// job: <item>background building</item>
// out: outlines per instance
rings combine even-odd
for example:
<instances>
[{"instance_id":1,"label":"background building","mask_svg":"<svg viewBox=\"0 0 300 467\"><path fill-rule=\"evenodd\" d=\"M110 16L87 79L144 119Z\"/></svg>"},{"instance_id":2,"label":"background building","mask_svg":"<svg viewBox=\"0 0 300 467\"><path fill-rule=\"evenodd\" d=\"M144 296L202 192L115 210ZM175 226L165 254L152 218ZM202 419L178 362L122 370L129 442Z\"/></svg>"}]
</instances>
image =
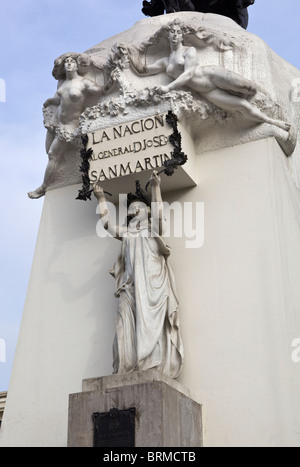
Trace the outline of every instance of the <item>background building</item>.
<instances>
[{"instance_id":1,"label":"background building","mask_svg":"<svg viewBox=\"0 0 300 467\"><path fill-rule=\"evenodd\" d=\"M0 392L0 428L1 426L1 425L3 417L6 401L7 396L7 392Z\"/></svg>"}]
</instances>

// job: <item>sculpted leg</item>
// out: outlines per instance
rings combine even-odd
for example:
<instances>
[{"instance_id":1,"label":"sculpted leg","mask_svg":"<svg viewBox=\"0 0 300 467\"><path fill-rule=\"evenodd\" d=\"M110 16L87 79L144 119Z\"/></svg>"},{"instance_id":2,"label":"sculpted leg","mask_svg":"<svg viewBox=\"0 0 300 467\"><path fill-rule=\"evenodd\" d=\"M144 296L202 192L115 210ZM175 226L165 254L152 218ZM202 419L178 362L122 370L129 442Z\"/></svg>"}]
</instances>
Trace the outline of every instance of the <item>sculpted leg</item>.
<instances>
[{"instance_id":1,"label":"sculpted leg","mask_svg":"<svg viewBox=\"0 0 300 467\"><path fill-rule=\"evenodd\" d=\"M273 119L269 117L257 108L252 105L245 99L231 94L227 92L220 89L216 89L204 95L205 98L215 105L219 107L224 110L231 111L229 112L237 111L241 113L245 119L259 123L266 123L274 125L288 132L291 126L289 123L278 120Z\"/></svg>"},{"instance_id":2,"label":"sculpted leg","mask_svg":"<svg viewBox=\"0 0 300 467\"><path fill-rule=\"evenodd\" d=\"M48 130L46 136L45 146L46 148L46 153L49 154L50 149L55 139L55 132Z\"/></svg>"},{"instance_id":3,"label":"sculpted leg","mask_svg":"<svg viewBox=\"0 0 300 467\"><path fill-rule=\"evenodd\" d=\"M246 97L253 96L257 93L257 89L255 85L249 80L242 77L236 73L231 71L226 70L219 67L214 67L211 72L209 77L216 87L222 90L227 91L241 95Z\"/></svg>"},{"instance_id":4,"label":"sculpted leg","mask_svg":"<svg viewBox=\"0 0 300 467\"><path fill-rule=\"evenodd\" d=\"M136 327L135 322L135 304L133 287L127 286L124 291L120 294L118 313L116 323L116 335L113 348L114 364L114 374L125 374L134 371L137 365Z\"/></svg>"},{"instance_id":5,"label":"sculpted leg","mask_svg":"<svg viewBox=\"0 0 300 467\"><path fill-rule=\"evenodd\" d=\"M45 173L43 184L38 188L34 191L28 193L29 198L33 199L37 199L45 195L47 189L54 179L60 164L61 159L62 155L62 142L56 138L55 138L48 152L49 160Z\"/></svg>"}]
</instances>

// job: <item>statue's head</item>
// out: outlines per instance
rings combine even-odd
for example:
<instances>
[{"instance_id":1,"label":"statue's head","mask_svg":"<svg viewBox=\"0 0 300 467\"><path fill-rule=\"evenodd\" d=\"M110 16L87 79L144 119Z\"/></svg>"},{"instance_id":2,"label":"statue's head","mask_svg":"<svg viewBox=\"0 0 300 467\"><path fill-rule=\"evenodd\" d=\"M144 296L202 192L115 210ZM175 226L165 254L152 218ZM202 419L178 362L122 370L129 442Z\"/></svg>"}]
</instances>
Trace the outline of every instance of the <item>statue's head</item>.
<instances>
[{"instance_id":1,"label":"statue's head","mask_svg":"<svg viewBox=\"0 0 300 467\"><path fill-rule=\"evenodd\" d=\"M184 34L183 28L180 22L176 19L173 22L168 24L168 36L170 43L176 44L181 43L183 42L183 38Z\"/></svg>"},{"instance_id":2,"label":"statue's head","mask_svg":"<svg viewBox=\"0 0 300 467\"><path fill-rule=\"evenodd\" d=\"M139 200L136 200L129 205L128 210L128 219L130 222L133 218L136 222L141 222L139 223L146 222L146 227L148 224L148 220L151 215L151 211L150 207L146 205L143 201Z\"/></svg>"},{"instance_id":3,"label":"statue's head","mask_svg":"<svg viewBox=\"0 0 300 467\"><path fill-rule=\"evenodd\" d=\"M78 69L78 65L76 60L72 57L67 57L64 61L63 63L65 72L77 71Z\"/></svg>"},{"instance_id":4,"label":"statue's head","mask_svg":"<svg viewBox=\"0 0 300 467\"><path fill-rule=\"evenodd\" d=\"M151 215L151 201L146 192L142 189L138 180L136 182L136 193L129 193L127 196L128 217L128 221L134 219L141 222L147 220Z\"/></svg>"},{"instance_id":5,"label":"statue's head","mask_svg":"<svg viewBox=\"0 0 300 467\"><path fill-rule=\"evenodd\" d=\"M52 73L55 79L60 80L66 80L66 72L76 70L80 75L84 75L88 72L91 65L91 58L87 54L81 53L83 54L75 53L66 53L57 58L54 63L54 68Z\"/></svg>"}]
</instances>

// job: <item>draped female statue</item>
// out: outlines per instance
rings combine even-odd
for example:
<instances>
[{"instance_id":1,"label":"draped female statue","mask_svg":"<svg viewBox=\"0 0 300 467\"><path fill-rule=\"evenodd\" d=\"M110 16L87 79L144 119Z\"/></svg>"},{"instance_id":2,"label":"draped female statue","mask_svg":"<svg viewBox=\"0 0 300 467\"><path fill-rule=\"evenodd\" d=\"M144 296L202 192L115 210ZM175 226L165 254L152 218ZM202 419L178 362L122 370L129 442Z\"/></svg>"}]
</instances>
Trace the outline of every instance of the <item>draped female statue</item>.
<instances>
[{"instance_id":1,"label":"draped female statue","mask_svg":"<svg viewBox=\"0 0 300 467\"><path fill-rule=\"evenodd\" d=\"M128 195L128 226L115 225L110 216L104 192L98 182L94 188L94 193L99 202L101 218L105 229L116 238L122 241L121 253L111 273L116 281L116 290L115 295L119 298L119 302L116 326L116 334L113 351L114 357L114 373L124 373L155 368L172 378L176 378L181 371L183 360L183 350L179 327L178 302L173 272L168 261L170 250L164 242L161 236L163 232L163 222L162 201L160 187L160 179L155 171L150 180L152 195L152 200L148 199L138 185L137 193Z\"/></svg>"}]
</instances>

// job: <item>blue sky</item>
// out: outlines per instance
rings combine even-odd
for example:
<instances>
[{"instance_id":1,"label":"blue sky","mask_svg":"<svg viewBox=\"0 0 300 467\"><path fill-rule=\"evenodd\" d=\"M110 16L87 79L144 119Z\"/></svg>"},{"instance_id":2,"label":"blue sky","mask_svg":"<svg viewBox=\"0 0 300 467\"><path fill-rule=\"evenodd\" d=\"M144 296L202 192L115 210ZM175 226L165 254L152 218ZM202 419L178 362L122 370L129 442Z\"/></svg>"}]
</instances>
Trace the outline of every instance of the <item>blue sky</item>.
<instances>
[{"instance_id":1,"label":"blue sky","mask_svg":"<svg viewBox=\"0 0 300 467\"><path fill-rule=\"evenodd\" d=\"M6 341L6 362L2 364L0 352L0 391L7 390L26 292L39 224L43 200L33 201L28 199L26 193L41 184L47 159L44 147L45 131L43 126L41 109L44 101L55 94L56 83L51 74L54 59L63 53L71 51L81 52L109 37L131 27L137 21L143 18L141 11L142 0L1 0L0 15L0 48L1 52L0 79L4 79L6 84L6 103L0 102L0 145L1 167L0 202L1 223L0 240L1 273L0 290L1 303L0 312L0 338ZM250 21L248 30L262 37L274 51L300 69L299 36L300 0L256 0L256 5L250 8Z\"/></svg>"}]
</instances>

